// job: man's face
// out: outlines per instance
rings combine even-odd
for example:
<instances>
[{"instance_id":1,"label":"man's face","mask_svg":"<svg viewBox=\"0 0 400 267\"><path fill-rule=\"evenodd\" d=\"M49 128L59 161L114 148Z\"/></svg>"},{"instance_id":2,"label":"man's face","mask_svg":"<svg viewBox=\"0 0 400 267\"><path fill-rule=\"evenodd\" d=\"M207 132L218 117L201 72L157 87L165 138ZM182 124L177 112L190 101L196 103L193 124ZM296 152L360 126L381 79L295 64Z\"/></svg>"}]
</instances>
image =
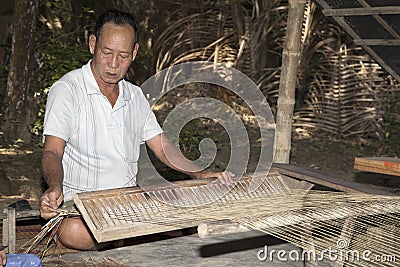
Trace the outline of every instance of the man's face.
<instances>
[{"instance_id":1,"label":"man's face","mask_svg":"<svg viewBox=\"0 0 400 267\"><path fill-rule=\"evenodd\" d=\"M103 27L102 32L96 43L96 36L91 35L89 41L89 46L90 52L93 56L92 65L92 69L98 82L109 84L115 84L122 79L123 79L131 63L135 58L138 48L138 44L134 45L134 30L129 24L121 25L117 25L111 22L107 22Z\"/></svg>"}]
</instances>

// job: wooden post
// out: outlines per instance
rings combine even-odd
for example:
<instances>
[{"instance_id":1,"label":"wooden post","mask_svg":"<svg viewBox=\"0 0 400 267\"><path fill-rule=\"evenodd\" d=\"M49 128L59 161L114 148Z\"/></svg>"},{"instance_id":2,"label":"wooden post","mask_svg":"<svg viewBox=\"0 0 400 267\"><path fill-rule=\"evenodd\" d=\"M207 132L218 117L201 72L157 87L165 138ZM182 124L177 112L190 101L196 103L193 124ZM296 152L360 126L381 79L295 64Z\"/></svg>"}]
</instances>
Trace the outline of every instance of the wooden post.
<instances>
[{"instance_id":1,"label":"wooden post","mask_svg":"<svg viewBox=\"0 0 400 267\"><path fill-rule=\"evenodd\" d=\"M5 208L4 210L3 208L3 213L1 219L2 217L2 226L3 224L2 231L2 245L4 246L8 246L9 244L9 239L8 220L7 208ZM5 251L7 253L9 252L8 248L6 248Z\"/></svg>"},{"instance_id":2,"label":"wooden post","mask_svg":"<svg viewBox=\"0 0 400 267\"><path fill-rule=\"evenodd\" d=\"M8 248L6 248L6 252L9 253L14 253L16 249L16 214L15 209L11 208L5 208L2 213L5 213L7 217L3 220L3 239L2 241L3 245L8 246Z\"/></svg>"},{"instance_id":3,"label":"wooden post","mask_svg":"<svg viewBox=\"0 0 400 267\"><path fill-rule=\"evenodd\" d=\"M289 163L290 152L291 148L291 133L293 113L295 101L295 87L297 76L298 68L301 52L301 36L306 0L289 0L289 6L287 28L285 46L283 52L282 65L278 101L276 123L276 151L274 161L277 163Z\"/></svg>"}]
</instances>

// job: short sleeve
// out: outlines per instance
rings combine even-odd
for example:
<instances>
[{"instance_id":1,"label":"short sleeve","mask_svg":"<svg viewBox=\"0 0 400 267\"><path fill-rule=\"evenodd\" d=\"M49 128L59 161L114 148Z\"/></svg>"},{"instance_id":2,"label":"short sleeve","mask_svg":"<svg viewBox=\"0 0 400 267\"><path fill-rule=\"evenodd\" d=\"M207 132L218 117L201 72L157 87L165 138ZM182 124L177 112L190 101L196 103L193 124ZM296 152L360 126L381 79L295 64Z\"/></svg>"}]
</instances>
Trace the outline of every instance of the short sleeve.
<instances>
[{"instance_id":1,"label":"short sleeve","mask_svg":"<svg viewBox=\"0 0 400 267\"><path fill-rule=\"evenodd\" d=\"M147 100L141 92L140 96L141 106L141 125L140 142L141 144L159 134L163 132L163 131L158 122L154 113L151 109L149 104Z\"/></svg>"},{"instance_id":2,"label":"short sleeve","mask_svg":"<svg viewBox=\"0 0 400 267\"><path fill-rule=\"evenodd\" d=\"M72 92L71 88L67 82L61 81L57 81L51 88L47 99L44 122L43 140L46 135L56 136L66 141L72 136L74 126L73 120L74 116L74 101Z\"/></svg>"}]
</instances>

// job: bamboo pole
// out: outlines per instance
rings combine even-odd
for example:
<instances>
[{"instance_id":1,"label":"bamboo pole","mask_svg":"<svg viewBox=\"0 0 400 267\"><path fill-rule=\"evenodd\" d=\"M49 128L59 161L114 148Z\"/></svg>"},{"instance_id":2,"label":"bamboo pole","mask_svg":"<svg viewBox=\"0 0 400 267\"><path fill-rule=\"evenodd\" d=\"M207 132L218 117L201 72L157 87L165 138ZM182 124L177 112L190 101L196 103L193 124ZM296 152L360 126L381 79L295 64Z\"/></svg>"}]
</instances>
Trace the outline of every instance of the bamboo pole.
<instances>
[{"instance_id":1,"label":"bamboo pole","mask_svg":"<svg viewBox=\"0 0 400 267\"><path fill-rule=\"evenodd\" d=\"M295 86L297 77L297 73L301 52L301 36L306 0L289 0L289 6L287 28L285 46L283 51L282 66L279 91L276 124L276 150L274 162L278 163L289 163L289 159L291 146L291 133L293 113L295 101Z\"/></svg>"}]
</instances>

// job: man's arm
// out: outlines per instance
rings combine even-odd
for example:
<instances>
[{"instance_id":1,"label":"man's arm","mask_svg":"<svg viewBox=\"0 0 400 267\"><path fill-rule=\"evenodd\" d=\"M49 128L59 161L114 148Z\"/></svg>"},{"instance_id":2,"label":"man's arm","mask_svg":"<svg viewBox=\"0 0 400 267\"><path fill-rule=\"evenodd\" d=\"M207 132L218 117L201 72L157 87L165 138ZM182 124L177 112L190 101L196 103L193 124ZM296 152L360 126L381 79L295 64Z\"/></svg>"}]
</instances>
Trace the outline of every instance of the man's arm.
<instances>
[{"instance_id":1,"label":"man's arm","mask_svg":"<svg viewBox=\"0 0 400 267\"><path fill-rule=\"evenodd\" d=\"M0 254L0 266L5 266L6 264L7 257L6 254L5 250L2 248L1 247Z\"/></svg>"},{"instance_id":2,"label":"man's arm","mask_svg":"<svg viewBox=\"0 0 400 267\"><path fill-rule=\"evenodd\" d=\"M186 158L176 146L168 140L168 139L165 135L161 133L146 141L147 145L162 162L173 169L189 175L193 176L197 178L217 178L224 184L229 184L233 183L233 179L234 175L229 172L214 172L206 170L202 170L202 168Z\"/></svg>"},{"instance_id":3,"label":"man's arm","mask_svg":"<svg viewBox=\"0 0 400 267\"><path fill-rule=\"evenodd\" d=\"M53 136L46 135L45 140L44 150L42 158L42 170L45 181L47 182L48 188L42 195L40 199L40 209L41 215L44 219L48 219L53 217L57 215L55 211L61 204L63 200L63 174L62 159L64 151L65 143L63 139Z\"/></svg>"}]
</instances>

